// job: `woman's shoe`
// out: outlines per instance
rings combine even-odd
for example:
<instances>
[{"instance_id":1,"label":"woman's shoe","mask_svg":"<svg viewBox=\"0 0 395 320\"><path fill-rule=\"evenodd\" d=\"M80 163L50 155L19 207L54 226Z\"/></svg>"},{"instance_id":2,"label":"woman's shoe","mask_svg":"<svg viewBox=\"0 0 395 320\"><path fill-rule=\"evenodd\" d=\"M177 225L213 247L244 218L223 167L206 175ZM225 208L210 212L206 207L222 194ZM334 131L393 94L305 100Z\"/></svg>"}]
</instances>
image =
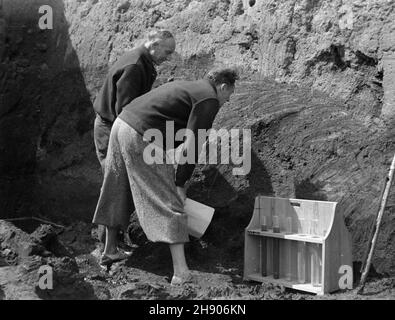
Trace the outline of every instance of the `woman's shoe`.
<instances>
[{"instance_id":1,"label":"woman's shoe","mask_svg":"<svg viewBox=\"0 0 395 320\"><path fill-rule=\"evenodd\" d=\"M179 276L173 275L171 282L171 286L178 286L193 282L193 276L191 272L189 271L188 271Z\"/></svg>"}]
</instances>

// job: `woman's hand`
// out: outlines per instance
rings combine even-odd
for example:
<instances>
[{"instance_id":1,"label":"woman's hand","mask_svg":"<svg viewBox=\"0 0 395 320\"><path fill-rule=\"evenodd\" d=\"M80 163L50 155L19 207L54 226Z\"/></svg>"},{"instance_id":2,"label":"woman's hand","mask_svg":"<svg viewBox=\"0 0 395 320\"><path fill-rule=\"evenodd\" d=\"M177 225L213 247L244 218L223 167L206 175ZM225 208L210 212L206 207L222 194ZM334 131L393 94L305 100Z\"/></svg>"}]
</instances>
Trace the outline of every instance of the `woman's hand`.
<instances>
[{"instance_id":1,"label":"woman's hand","mask_svg":"<svg viewBox=\"0 0 395 320\"><path fill-rule=\"evenodd\" d=\"M177 186L177 191L181 198L182 198L183 202L185 202L186 198L186 191L185 187L181 187Z\"/></svg>"}]
</instances>

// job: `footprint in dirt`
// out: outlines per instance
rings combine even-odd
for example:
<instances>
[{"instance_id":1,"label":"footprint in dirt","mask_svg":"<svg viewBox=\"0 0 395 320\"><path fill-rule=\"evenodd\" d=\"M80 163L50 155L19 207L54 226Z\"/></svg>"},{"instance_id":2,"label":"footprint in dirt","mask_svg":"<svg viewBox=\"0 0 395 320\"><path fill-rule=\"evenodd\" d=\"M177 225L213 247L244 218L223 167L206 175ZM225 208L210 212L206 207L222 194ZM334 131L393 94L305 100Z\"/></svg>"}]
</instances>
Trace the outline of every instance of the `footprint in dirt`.
<instances>
[{"instance_id":1,"label":"footprint in dirt","mask_svg":"<svg viewBox=\"0 0 395 320\"><path fill-rule=\"evenodd\" d=\"M144 299L155 300L159 299L163 300L168 298L168 293L166 293L166 289L162 286L148 283L134 283L129 286L129 288L121 292L118 298L124 300L133 299L140 299L138 300Z\"/></svg>"}]
</instances>

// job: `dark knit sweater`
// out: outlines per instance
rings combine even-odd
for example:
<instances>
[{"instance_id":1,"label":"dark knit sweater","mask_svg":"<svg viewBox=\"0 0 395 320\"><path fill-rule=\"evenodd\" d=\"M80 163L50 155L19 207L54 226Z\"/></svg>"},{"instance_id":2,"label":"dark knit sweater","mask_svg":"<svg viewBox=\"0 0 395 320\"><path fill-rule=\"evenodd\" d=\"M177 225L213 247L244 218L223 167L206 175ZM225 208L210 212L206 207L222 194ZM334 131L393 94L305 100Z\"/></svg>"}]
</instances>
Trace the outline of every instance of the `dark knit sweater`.
<instances>
[{"instance_id":1,"label":"dark knit sweater","mask_svg":"<svg viewBox=\"0 0 395 320\"><path fill-rule=\"evenodd\" d=\"M151 90L153 82L155 81L157 75L151 58L147 49L143 46L134 49L120 57L118 60L110 69L103 85L94 103L94 110L105 120L113 122L122 110L123 107L137 97Z\"/></svg>"},{"instance_id":2,"label":"dark knit sweater","mask_svg":"<svg viewBox=\"0 0 395 320\"><path fill-rule=\"evenodd\" d=\"M174 133L181 129L189 129L193 131L195 139L194 144L195 151L188 151L194 146L191 144L185 144L183 153L188 155L188 152L194 152L194 163L178 164L175 181L177 186L184 186L185 182L191 177L199 156L198 150L202 147L198 143L198 129L203 129L207 130L211 128L215 117L219 109L219 104L215 87L208 80L199 80L197 81L177 81L165 84L135 99L124 108L119 117L127 123L142 135L149 129L158 129L166 140L166 121L172 121L174 124ZM175 148L183 142L173 140ZM169 149L163 140L164 149Z\"/></svg>"}]
</instances>

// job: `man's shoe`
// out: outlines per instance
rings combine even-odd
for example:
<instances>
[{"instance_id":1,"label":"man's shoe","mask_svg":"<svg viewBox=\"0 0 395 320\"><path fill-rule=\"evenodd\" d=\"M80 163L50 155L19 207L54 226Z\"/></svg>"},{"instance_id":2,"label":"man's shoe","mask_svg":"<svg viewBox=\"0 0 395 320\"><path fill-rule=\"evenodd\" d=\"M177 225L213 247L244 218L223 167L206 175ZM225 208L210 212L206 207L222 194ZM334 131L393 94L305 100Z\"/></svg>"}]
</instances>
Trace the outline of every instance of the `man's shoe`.
<instances>
[{"instance_id":1,"label":"man's shoe","mask_svg":"<svg viewBox=\"0 0 395 320\"><path fill-rule=\"evenodd\" d=\"M121 251L118 251L118 252L114 254L110 254L102 255L101 259L100 257L100 262L99 262L102 267L106 267L116 262L128 259L130 255L127 254Z\"/></svg>"},{"instance_id":2,"label":"man's shoe","mask_svg":"<svg viewBox=\"0 0 395 320\"><path fill-rule=\"evenodd\" d=\"M124 242L119 242L117 248L122 251L129 256L133 254L134 248L128 245Z\"/></svg>"}]
</instances>

